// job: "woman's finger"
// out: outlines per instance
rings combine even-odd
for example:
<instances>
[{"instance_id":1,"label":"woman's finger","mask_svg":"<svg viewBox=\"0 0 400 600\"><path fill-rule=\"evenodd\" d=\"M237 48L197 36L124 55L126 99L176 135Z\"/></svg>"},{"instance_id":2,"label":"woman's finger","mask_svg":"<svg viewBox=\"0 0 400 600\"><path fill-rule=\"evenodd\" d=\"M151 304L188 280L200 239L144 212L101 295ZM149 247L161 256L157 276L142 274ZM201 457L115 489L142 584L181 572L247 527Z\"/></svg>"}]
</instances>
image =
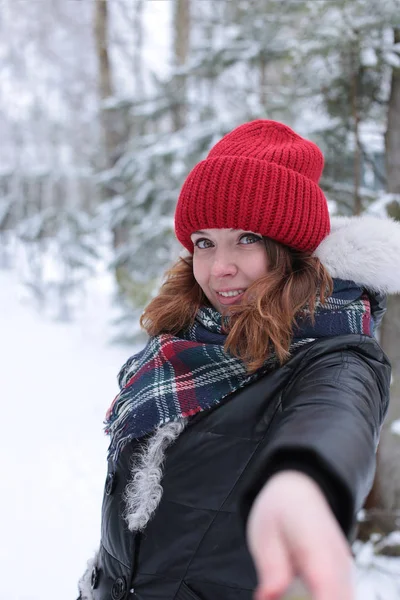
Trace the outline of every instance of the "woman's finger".
<instances>
[{"instance_id":1,"label":"woman's finger","mask_svg":"<svg viewBox=\"0 0 400 600\"><path fill-rule=\"evenodd\" d=\"M310 597L315 600L354 600L355 596L352 580L352 560L349 546L334 517L324 496L314 481L299 472L287 472L276 475L268 482L256 499L249 517L248 528L249 547L254 559L258 575L259 584L257 600L275 600L282 597L296 574L304 582L310 591Z\"/></svg>"},{"instance_id":2,"label":"woman's finger","mask_svg":"<svg viewBox=\"0 0 400 600\"><path fill-rule=\"evenodd\" d=\"M277 528L271 528L267 539L260 539L256 541L253 554L257 570L259 584L255 595L256 600L276 600L280 598L290 584L294 575L292 569L290 557L281 534Z\"/></svg>"},{"instance_id":3,"label":"woman's finger","mask_svg":"<svg viewBox=\"0 0 400 600\"><path fill-rule=\"evenodd\" d=\"M355 600L354 580L352 567L351 563L344 565L343 564L333 567L324 560L319 560L316 566L309 566L304 569L304 578L311 593L313 599L318 600L336 600L339 598L342 600Z\"/></svg>"},{"instance_id":4,"label":"woman's finger","mask_svg":"<svg viewBox=\"0 0 400 600\"><path fill-rule=\"evenodd\" d=\"M328 514L324 521L324 527L320 529L309 528L303 531L301 536L291 542L293 556L296 564L296 570L305 582L310 590L313 600L354 600L353 562L349 547L344 537L337 527L332 517Z\"/></svg>"}]
</instances>

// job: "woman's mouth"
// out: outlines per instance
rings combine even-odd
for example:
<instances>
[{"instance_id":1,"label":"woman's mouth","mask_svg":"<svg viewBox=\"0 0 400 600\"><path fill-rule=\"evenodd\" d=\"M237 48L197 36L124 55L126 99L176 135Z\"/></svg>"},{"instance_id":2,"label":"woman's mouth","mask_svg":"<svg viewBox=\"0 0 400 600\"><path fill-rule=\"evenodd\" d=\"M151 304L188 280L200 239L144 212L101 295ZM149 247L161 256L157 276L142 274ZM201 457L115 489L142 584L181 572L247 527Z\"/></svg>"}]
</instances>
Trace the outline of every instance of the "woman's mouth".
<instances>
[{"instance_id":1,"label":"woman's mouth","mask_svg":"<svg viewBox=\"0 0 400 600\"><path fill-rule=\"evenodd\" d=\"M222 305L229 305L237 303L243 295L246 289L238 289L236 290L216 291L217 296L219 301Z\"/></svg>"}]
</instances>

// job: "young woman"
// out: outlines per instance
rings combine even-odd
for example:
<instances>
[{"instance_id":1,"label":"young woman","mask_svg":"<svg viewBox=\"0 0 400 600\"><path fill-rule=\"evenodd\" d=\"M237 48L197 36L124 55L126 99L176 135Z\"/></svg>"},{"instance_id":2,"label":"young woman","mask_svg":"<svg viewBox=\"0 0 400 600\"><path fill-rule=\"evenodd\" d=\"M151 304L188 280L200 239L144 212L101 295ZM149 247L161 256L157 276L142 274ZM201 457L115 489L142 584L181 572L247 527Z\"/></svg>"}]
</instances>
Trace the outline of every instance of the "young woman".
<instances>
[{"instance_id":1,"label":"young woman","mask_svg":"<svg viewBox=\"0 0 400 600\"><path fill-rule=\"evenodd\" d=\"M385 293L399 293L400 225L370 217L329 219L326 199L318 184L324 166L319 148L279 122L260 120L242 125L223 138L190 173L182 188L175 215L176 235L188 252L168 273L160 291L143 313L142 324L151 337L145 348L126 362L119 375L120 392L107 413L107 431L111 438L102 514L101 545L79 584L81 600L251 600L256 589L258 600L279 599L297 576L303 580L316 600L353 600L351 553L349 543L357 514L373 482L377 441L388 404L390 365L373 335L384 313Z\"/></svg>"}]
</instances>

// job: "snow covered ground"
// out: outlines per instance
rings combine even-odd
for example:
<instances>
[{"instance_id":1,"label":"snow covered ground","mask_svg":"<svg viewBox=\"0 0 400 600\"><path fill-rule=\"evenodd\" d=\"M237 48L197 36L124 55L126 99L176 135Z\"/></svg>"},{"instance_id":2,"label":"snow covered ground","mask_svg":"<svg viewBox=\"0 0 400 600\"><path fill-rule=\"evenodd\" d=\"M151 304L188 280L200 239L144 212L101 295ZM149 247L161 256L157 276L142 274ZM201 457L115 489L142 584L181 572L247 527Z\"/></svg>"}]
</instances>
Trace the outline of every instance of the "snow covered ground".
<instances>
[{"instance_id":1,"label":"snow covered ground","mask_svg":"<svg viewBox=\"0 0 400 600\"><path fill-rule=\"evenodd\" d=\"M110 333L107 321L110 314L109 285L107 277L103 275L91 283L87 301L75 324L64 324L42 319L26 304L21 303L21 291L13 274L0 272L0 316L1 404L3 419L0 447L2 462L0 490L0 600L74 600L76 596L76 582L99 541L100 512L107 442L102 430L103 417L117 390L116 374L132 349L107 345ZM370 544L360 549L358 576L359 600L398 600L400 596L400 559L374 559Z\"/></svg>"},{"instance_id":2,"label":"snow covered ground","mask_svg":"<svg viewBox=\"0 0 400 600\"><path fill-rule=\"evenodd\" d=\"M77 595L76 582L87 560L93 553L99 538L101 498L106 466L105 459L107 440L102 429L104 414L117 391L116 374L130 351L126 348L106 347L110 332L107 327L108 294L102 293L104 278L94 282L84 310L75 324L65 324L42 320L28 306L20 304L20 289L12 275L0 271L0 318L1 402L3 425L0 440L0 452L2 459L0 509L0 600L74 600Z\"/></svg>"}]
</instances>

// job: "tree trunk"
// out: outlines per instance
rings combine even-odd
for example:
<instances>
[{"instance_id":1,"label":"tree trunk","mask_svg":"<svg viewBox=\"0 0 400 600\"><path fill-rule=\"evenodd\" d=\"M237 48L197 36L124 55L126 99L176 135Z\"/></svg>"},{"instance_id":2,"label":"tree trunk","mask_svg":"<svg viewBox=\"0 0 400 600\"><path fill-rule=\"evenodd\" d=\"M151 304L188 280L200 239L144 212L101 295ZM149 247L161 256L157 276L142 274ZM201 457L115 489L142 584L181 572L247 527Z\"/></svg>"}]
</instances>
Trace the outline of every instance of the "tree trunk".
<instances>
[{"instance_id":1,"label":"tree trunk","mask_svg":"<svg viewBox=\"0 0 400 600\"><path fill-rule=\"evenodd\" d=\"M99 95L101 102L113 96L113 89L111 68L108 49L108 3L103 0L95 0L95 36L96 50L98 62L98 85ZM102 107L101 112L101 117L104 139L105 161L107 167L112 167L113 159L116 150L117 142L113 133L113 128L107 117L107 113Z\"/></svg>"},{"instance_id":2,"label":"tree trunk","mask_svg":"<svg viewBox=\"0 0 400 600\"><path fill-rule=\"evenodd\" d=\"M388 193L400 195L400 68L393 67L392 71L391 86L388 109L387 127L385 139L386 173ZM392 362L393 376L393 390L396 394L397 405L399 404L400 392L400 310L400 295L388 297L388 312L383 323L381 339L384 348ZM395 218L400 220L398 206L392 205L390 213ZM394 44L400 44L400 28L394 30ZM392 404L392 409L396 414L396 418L400 418L400 411Z\"/></svg>"},{"instance_id":3,"label":"tree trunk","mask_svg":"<svg viewBox=\"0 0 400 600\"><path fill-rule=\"evenodd\" d=\"M144 5L143 0L136 0L134 7L134 33L135 37L134 50L133 67L135 86L135 90L137 98L145 96L145 85L143 73L143 28L142 24L143 16L143 11Z\"/></svg>"},{"instance_id":4,"label":"tree trunk","mask_svg":"<svg viewBox=\"0 0 400 600\"><path fill-rule=\"evenodd\" d=\"M358 104L358 82L359 60L359 54L358 39L355 43L352 54L352 63L351 100L354 131L354 200L353 209L354 215L360 215L362 211L362 207L360 194L361 174L361 145L359 132L360 118Z\"/></svg>"},{"instance_id":5,"label":"tree trunk","mask_svg":"<svg viewBox=\"0 0 400 600\"><path fill-rule=\"evenodd\" d=\"M104 168L111 169L115 164L123 150L124 137L126 134L120 124L121 118L117 110L104 107L104 101L109 98L113 97L114 93L112 78L112 71L110 61L108 45L109 14L108 10L109 6L108 2L104 0L95 0L94 9L94 23L95 43L98 62L98 88L101 105L100 114L104 146ZM126 226L122 225L118 225L112 229L113 241L113 245L115 249L125 244L128 240L128 231ZM112 191L104 189L103 199L111 198L113 194Z\"/></svg>"},{"instance_id":6,"label":"tree trunk","mask_svg":"<svg viewBox=\"0 0 400 600\"><path fill-rule=\"evenodd\" d=\"M386 495L391 494L386 499L391 508L400 508L400 438L390 432L389 426L392 421L400 418L400 295L393 295L388 297L388 310L382 325L381 342L384 350L388 355L392 365L391 403L387 420L387 426L383 432L386 452L385 458L389 465L396 465L395 472L389 466L390 480L383 482ZM386 166L387 180L387 192L400 195L400 68L393 67L392 71L391 90L388 109L387 129L385 137ZM394 44L400 44L400 29L396 28L394 32Z\"/></svg>"},{"instance_id":7,"label":"tree trunk","mask_svg":"<svg viewBox=\"0 0 400 600\"><path fill-rule=\"evenodd\" d=\"M262 107L266 109L267 99L266 89L267 79L267 62L266 57L264 51L260 58L259 68L260 70L259 74L260 92L259 96L260 98L260 103Z\"/></svg>"},{"instance_id":8,"label":"tree trunk","mask_svg":"<svg viewBox=\"0 0 400 600\"><path fill-rule=\"evenodd\" d=\"M388 193L400 194L400 68L393 67L392 74L391 91L389 101L388 112L387 129L385 137L386 163L387 189ZM394 29L394 44L400 44L400 28Z\"/></svg>"},{"instance_id":9,"label":"tree trunk","mask_svg":"<svg viewBox=\"0 0 400 600\"><path fill-rule=\"evenodd\" d=\"M392 374L391 397L389 413L384 426L378 451L378 467L374 485L367 502L366 508L382 508L388 510L400 509L400 437L391 433L390 424L400 417L400 295L393 295L388 297L388 304L387 311L382 324L380 338L381 345L391 361L392 367ZM388 107L387 128L385 139L386 170L387 178L387 192L400 195L400 68L393 68L391 80L391 90ZM400 43L400 29L395 29L394 34L394 43Z\"/></svg>"},{"instance_id":10,"label":"tree trunk","mask_svg":"<svg viewBox=\"0 0 400 600\"><path fill-rule=\"evenodd\" d=\"M187 61L189 50L190 26L190 0L175 0L174 7L174 60L176 69L183 68ZM175 131L181 129L186 124L187 110L187 79L186 75L176 74L174 84L175 104L173 112L173 127Z\"/></svg>"}]
</instances>

